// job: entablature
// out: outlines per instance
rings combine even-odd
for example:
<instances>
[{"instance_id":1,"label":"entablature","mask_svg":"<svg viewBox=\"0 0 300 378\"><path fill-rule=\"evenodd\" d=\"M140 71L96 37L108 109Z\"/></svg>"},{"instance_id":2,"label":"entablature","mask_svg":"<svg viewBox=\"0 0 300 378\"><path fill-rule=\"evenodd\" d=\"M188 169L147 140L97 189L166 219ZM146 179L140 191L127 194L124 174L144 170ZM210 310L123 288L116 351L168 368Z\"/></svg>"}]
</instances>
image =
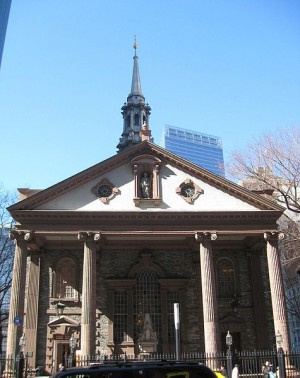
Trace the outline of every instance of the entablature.
<instances>
[{"instance_id":1,"label":"entablature","mask_svg":"<svg viewBox=\"0 0 300 378\"><path fill-rule=\"evenodd\" d=\"M276 230L277 226L276 221L282 213L275 211L220 211L205 212L195 211L186 212L184 211L157 211L151 209L146 212L140 211L103 211L99 212L79 211L59 211L39 210L27 211L21 210L15 211L13 215L17 222L16 229L51 230L60 231L62 230L69 231L81 229L84 231L93 229L97 229L103 231L133 231L137 230L141 231L150 230L157 231L161 230L188 231L193 231L198 228L215 229L222 231L238 231L259 230Z\"/></svg>"}]
</instances>

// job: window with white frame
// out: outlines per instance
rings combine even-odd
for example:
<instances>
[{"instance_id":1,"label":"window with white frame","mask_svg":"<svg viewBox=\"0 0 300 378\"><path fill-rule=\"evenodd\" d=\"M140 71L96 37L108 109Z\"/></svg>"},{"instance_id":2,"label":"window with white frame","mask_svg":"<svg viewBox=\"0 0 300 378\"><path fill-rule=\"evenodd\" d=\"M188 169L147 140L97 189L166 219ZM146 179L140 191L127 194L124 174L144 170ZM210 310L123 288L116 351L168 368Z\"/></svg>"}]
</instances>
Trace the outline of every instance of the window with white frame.
<instances>
[{"instance_id":1,"label":"window with white frame","mask_svg":"<svg viewBox=\"0 0 300 378\"><path fill-rule=\"evenodd\" d=\"M218 296L228 298L233 297L236 293L235 271L233 262L228 258L222 258L217 261L217 270L216 268L217 276L217 280Z\"/></svg>"},{"instance_id":2,"label":"window with white frame","mask_svg":"<svg viewBox=\"0 0 300 378\"><path fill-rule=\"evenodd\" d=\"M78 294L76 288L76 284L77 274L75 261L69 257L65 257L60 259L56 267L55 274L55 291L54 296L58 298L64 298L68 299L77 298Z\"/></svg>"},{"instance_id":3,"label":"window with white frame","mask_svg":"<svg viewBox=\"0 0 300 378\"><path fill-rule=\"evenodd\" d=\"M149 314L151 319L153 331L159 336L161 329L161 314L160 291L160 286L159 286L157 273L153 270L149 268L144 268L138 272L136 279L136 288L134 298L134 336L136 339L141 335L145 314Z\"/></svg>"},{"instance_id":4,"label":"window with white frame","mask_svg":"<svg viewBox=\"0 0 300 378\"><path fill-rule=\"evenodd\" d=\"M125 291L115 291L114 294L114 341L118 343L125 342L123 341L128 341L127 322L127 292Z\"/></svg>"}]
</instances>

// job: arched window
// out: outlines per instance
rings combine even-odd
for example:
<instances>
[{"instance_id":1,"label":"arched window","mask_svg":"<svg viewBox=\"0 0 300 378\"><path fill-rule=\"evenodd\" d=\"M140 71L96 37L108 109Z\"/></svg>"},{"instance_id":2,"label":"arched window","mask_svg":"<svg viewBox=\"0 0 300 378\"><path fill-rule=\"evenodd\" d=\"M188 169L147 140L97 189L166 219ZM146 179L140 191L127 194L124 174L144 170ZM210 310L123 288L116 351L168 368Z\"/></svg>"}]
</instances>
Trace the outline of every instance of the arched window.
<instances>
[{"instance_id":1,"label":"arched window","mask_svg":"<svg viewBox=\"0 0 300 378\"><path fill-rule=\"evenodd\" d=\"M227 258L221 258L217 263L217 278L218 296L228 298L233 297L236 292L235 275L234 265L233 264L231 260Z\"/></svg>"},{"instance_id":2,"label":"arched window","mask_svg":"<svg viewBox=\"0 0 300 378\"><path fill-rule=\"evenodd\" d=\"M68 257L63 257L65 258L60 259L57 265L55 273L55 297L60 298L77 298L76 281L76 266L75 262L72 258Z\"/></svg>"},{"instance_id":3,"label":"arched window","mask_svg":"<svg viewBox=\"0 0 300 378\"><path fill-rule=\"evenodd\" d=\"M153 329L159 337L161 326L161 313L160 294L160 290L157 273L153 270L149 268L144 268L138 272L136 279L136 289L134 299L134 320L135 338L137 339L141 334L143 327L143 323L146 313L150 314Z\"/></svg>"},{"instance_id":4,"label":"arched window","mask_svg":"<svg viewBox=\"0 0 300 378\"><path fill-rule=\"evenodd\" d=\"M126 118L126 128L129 129L130 127L130 116L129 114Z\"/></svg>"},{"instance_id":5,"label":"arched window","mask_svg":"<svg viewBox=\"0 0 300 378\"><path fill-rule=\"evenodd\" d=\"M106 279L111 293L108 297L108 311L111 315L112 322L108 322L108 344L115 347L120 346L124 352L127 350L131 355L133 348L138 352L141 346L143 347L148 340L158 341L156 347L158 353L163 352L173 352L175 343L174 320L174 303L182 303L184 309L184 299L182 294L185 290L186 282L186 278L181 278L167 277L161 267L153 261L153 257L149 250L143 250L140 255L139 262L132 266L128 274L128 280L124 280L125 277ZM144 326L145 318L149 326L149 315L151 322L151 329Z\"/></svg>"},{"instance_id":6,"label":"arched window","mask_svg":"<svg viewBox=\"0 0 300 378\"><path fill-rule=\"evenodd\" d=\"M134 117L134 123L135 125L139 125L139 114L135 114Z\"/></svg>"}]
</instances>

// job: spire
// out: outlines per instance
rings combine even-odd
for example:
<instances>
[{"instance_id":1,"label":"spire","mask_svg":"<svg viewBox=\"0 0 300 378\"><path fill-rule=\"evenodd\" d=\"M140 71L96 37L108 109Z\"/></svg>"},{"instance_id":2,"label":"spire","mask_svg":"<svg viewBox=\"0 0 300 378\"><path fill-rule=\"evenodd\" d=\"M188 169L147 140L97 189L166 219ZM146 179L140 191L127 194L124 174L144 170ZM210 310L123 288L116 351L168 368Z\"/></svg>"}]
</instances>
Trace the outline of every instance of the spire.
<instances>
[{"instance_id":1,"label":"spire","mask_svg":"<svg viewBox=\"0 0 300 378\"><path fill-rule=\"evenodd\" d=\"M127 101L122 108L123 122L123 131L118 145L117 146L119 152L133 145L141 142L145 140L149 140L152 141L151 134L149 127L149 118L151 110L150 106L145 103L145 99L142 93L139 71L138 57L136 51L138 46L135 37L134 40L134 60L131 91L127 98Z\"/></svg>"},{"instance_id":2,"label":"spire","mask_svg":"<svg viewBox=\"0 0 300 378\"><path fill-rule=\"evenodd\" d=\"M128 99L134 96L141 96L143 99L144 101L144 97L141 90L141 85L139 71L138 57L136 53L137 51L138 46L136 41L136 37L134 37L134 44L133 46L135 51L133 59L134 59L133 71L132 78L131 92L128 97Z\"/></svg>"}]
</instances>

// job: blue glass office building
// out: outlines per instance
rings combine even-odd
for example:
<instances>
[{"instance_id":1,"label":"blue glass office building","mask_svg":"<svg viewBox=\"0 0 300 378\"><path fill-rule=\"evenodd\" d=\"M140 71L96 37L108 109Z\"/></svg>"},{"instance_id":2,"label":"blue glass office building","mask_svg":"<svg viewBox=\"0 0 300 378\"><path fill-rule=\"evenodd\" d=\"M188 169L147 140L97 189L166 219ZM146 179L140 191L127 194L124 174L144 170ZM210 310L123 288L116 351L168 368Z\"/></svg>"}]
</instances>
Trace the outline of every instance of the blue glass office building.
<instances>
[{"instance_id":1,"label":"blue glass office building","mask_svg":"<svg viewBox=\"0 0 300 378\"><path fill-rule=\"evenodd\" d=\"M190 130L167 125L165 125L164 128L162 146L167 150L179 156L204 168L214 173L224 177L225 175L222 142L221 138L214 136Z\"/></svg>"},{"instance_id":2,"label":"blue glass office building","mask_svg":"<svg viewBox=\"0 0 300 378\"><path fill-rule=\"evenodd\" d=\"M0 68L1 66L2 57L4 46L6 33L8 21L10 10L11 4L11 0L0 0Z\"/></svg>"}]
</instances>

